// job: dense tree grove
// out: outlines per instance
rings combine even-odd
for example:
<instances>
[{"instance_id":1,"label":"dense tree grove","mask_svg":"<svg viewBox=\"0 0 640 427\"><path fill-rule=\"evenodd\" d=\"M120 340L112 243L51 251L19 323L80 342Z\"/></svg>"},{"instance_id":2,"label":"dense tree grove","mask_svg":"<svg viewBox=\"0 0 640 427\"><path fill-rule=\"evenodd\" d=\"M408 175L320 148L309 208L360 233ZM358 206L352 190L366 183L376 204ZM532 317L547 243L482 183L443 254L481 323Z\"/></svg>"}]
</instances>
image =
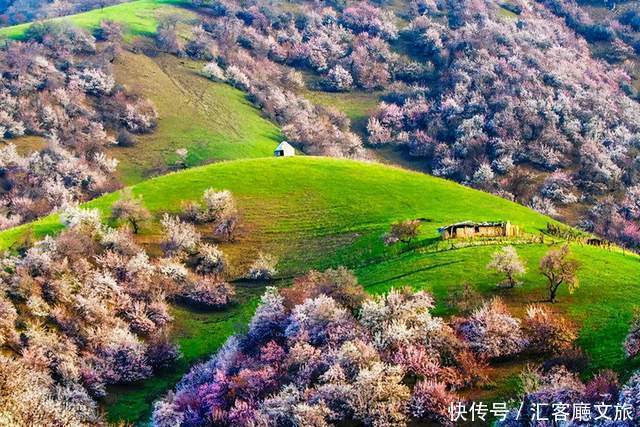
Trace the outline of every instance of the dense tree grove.
<instances>
[{"instance_id":1,"label":"dense tree grove","mask_svg":"<svg viewBox=\"0 0 640 427\"><path fill-rule=\"evenodd\" d=\"M117 24L103 23L102 34L109 40L98 48L93 37L82 30L50 24L35 24L28 30L26 42L9 42L0 49L0 139L8 141L0 149L0 228L6 228L38 217L51 211L114 189L119 185L113 176L118 161L107 156L106 149L119 143L113 135L119 132L142 133L150 131L156 124L156 113L151 103L116 85L110 67L110 62L119 49L120 38ZM25 135L42 136L46 141L46 148L21 156L11 140Z\"/></svg>"},{"instance_id":2,"label":"dense tree grove","mask_svg":"<svg viewBox=\"0 0 640 427\"><path fill-rule=\"evenodd\" d=\"M399 34L411 53L433 65L434 72L410 85L402 84L394 86L368 123L368 142L373 145L390 144L405 147L409 154L421 158L434 174L451 178L526 203L546 213L561 215L565 207L597 206L606 196L612 196L616 227L608 228L601 223L609 221L606 215L590 212L583 224L590 231L600 232L618 242L634 246L640 243L633 221L637 219L625 210L620 190L634 187L638 182L637 148L640 129L638 104L626 94L631 79L619 69L593 59L586 41L567 28L566 24L538 2L522 0L512 3L518 6L518 15L510 20L503 18L498 4L489 1L435 2L438 7L425 8ZM517 194L517 184L524 169L545 179L531 179L526 186L528 194Z\"/></svg>"},{"instance_id":3,"label":"dense tree grove","mask_svg":"<svg viewBox=\"0 0 640 427\"><path fill-rule=\"evenodd\" d=\"M249 4L224 0L212 2L193 1L195 5L205 11L210 16L194 31L191 39L183 46L166 50L183 52L192 57L211 61L203 68L203 75L215 80L225 81L250 93L251 99L275 121L281 125L286 138L307 153L347 157L365 157L360 137L351 131L349 119L342 112L312 104L299 93L305 83L301 73L291 68L310 71L319 76L318 88L334 91L347 91L354 88L377 89L387 87L399 67L408 67L390 47L389 42L397 37L393 14L366 2L360 2L341 10L309 4L297 4L295 13L285 12L265 4ZM175 39L175 30L172 38L163 33L163 39Z\"/></svg>"},{"instance_id":4,"label":"dense tree grove","mask_svg":"<svg viewBox=\"0 0 640 427\"><path fill-rule=\"evenodd\" d=\"M171 319L164 299L170 292L179 292L180 285L150 261L145 252L135 245L127 232L109 228L101 224L97 211L69 209L62 216L67 228L56 238L47 238L27 250L20 256L3 258L0 288L0 311L3 315L0 330L0 345L4 351L0 365L0 404L3 421L8 417L10 425L74 425L98 423L97 405L91 399L105 396L105 385L130 382L145 378L177 356L177 350L166 342L163 331Z\"/></svg>"},{"instance_id":5,"label":"dense tree grove","mask_svg":"<svg viewBox=\"0 0 640 427\"><path fill-rule=\"evenodd\" d=\"M102 224L98 211L70 208L61 213L61 220L66 227L58 237L44 239L17 256L5 256L0 261L0 358L0 424L23 425L93 425L102 423L94 399L106 396L106 385L134 382L151 376L155 370L165 367L179 356L178 349L166 339L166 328L171 320L166 300L179 300L193 305L216 308L228 305L234 293L233 287L223 281L224 254L215 247L195 241L189 254L173 251L170 257L152 259L136 244L127 228L113 229ZM185 230L174 221L165 223L168 234L176 238Z\"/></svg>"},{"instance_id":6,"label":"dense tree grove","mask_svg":"<svg viewBox=\"0 0 640 427\"><path fill-rule=\"evenodd\" d=\"M344 269L312 272L295 280L291 287L278 290L272 287L266 291L245 335L232 336L211 360L195 367L184 377L175 390L154 406L153 423L157 426L191 425L231 425L235 426L272 425L286 426L307 425L325 426L347 421L376 426L405 425L410 419L434 422L443 425L451 424L448 411L450 403L460 401L459 390L485 381L485 365L490 359L508 357L524 352L543 353L559 351L572 345L575 333L571 325L545 307L532 306L525 320L521 321L511 316L503 303L496 299L488 302L466 319L455 318L448 322L431 314L435 302L429 293L395 289L383 295L368 296L351 273Z\"/></svg>"}]
</instances>

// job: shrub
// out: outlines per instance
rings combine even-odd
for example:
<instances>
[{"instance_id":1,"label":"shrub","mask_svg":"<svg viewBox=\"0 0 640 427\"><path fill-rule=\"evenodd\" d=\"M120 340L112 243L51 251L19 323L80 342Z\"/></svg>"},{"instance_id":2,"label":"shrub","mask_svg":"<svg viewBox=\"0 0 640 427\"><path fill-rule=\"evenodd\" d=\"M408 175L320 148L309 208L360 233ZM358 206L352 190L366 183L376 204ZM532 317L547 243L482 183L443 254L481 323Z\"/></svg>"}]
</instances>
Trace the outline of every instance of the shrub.
<instances>
[{"instance_id":1,"label":"shrub","mask_svg":"<svg viewBox=\"0 0 640 427\"><path fill-rule=\"evenodd\" d=\"M636 372L621 389L618 403L621 405L628 405L631 409L631 420L629 420L629 425L633 425L640 422L640 410L638 409L640 406L640 373Z\"/></svg>"},{"instance_id":2,"label":"shrub","mask_svg":"<svg viewBox=\"0 0 640 427\"><path fill-rule=\"evenodd\" d=\"M244 90L248 90L251 86L251 82L249 78L240 68L234 65L232 65L226 68L225 73L226 81L233 86L239 89Z\"/></svg>"},{"instance_id":3,"label":"shrub","mask_svg":"<svg viewBox=\"0 0 640 427\"><path fill-rule=\"evenodd\" d=\"M119 146L124 147L131 147L135 146L137 142L135 136L126 130L122 129L124 130L119 131L117 138L117 142Z\"/></svg>"},{"instance_id":4,"label":"shrub","mask_svg":"<svg viewBox=\"0 0 640 427\"><path fill-rule=\"evenodd\" d=\"M386 245L392 245L398 242L401 242L407 244L419 235L420 220L406 220L404 221L399 221L391 225L390 231L383 236L383 240Z\"/></svg>"},{"instance_id":5,"label":"shrub","mask_svg":"<svg viewBox=\"0 0 640 427\"><path fill-rule=\"evenodd\" d=\"M347 91L352 88L353 82L353 78L351 75L351 73L341 66L337 65L331 69L327 75L326 81L326 85L328 89L336 91Z\"/></svg>"},{"instance_id":6,"label":"shrub","mask_svg":"<svg viewBox=\"0 0 640 427\"><path fill-rule=\"evenodd\" d=\"M162 19L158 25L157 32L155 38L156 44L159 49L163 51L176 54L182 52L182 47L177 34L176 28L178 21L178 16L169 16Z\"/></svg>"},{"instance_id":7,"label":"shrub","mask_svg":"<svg viewBox=\"0 0 640 427\"><path fill-rule=\"evenodd\" d=\"M448 308L459 311L463 314L467 314L477 309L483 302L482 295L469 283L464 283L461 287L457 286L453 286L448 292L446 300L446 304Z\"/></svg>"},{"instance_id":8,"label":"shrub","mask_svg":"<svg viewBox=\"0 0 640 427\"><path fill-rule=\"evenodd\" d=\"M210 222L221 222L226 219L230 219L236 216L236 211L235 202L232 194L227 190L215 191L212 187L204 191L202 198L202 204L194 201L189 201L183 204L183 218L188 221L201 223Z\"/></svg>"},{"instance_id":9,"label":"shrub","mask_svg":"<svg viewBox=\"0 0 640 427\"><path fill-rule=\"evenodd\" d=\"M223 252L216 246L205 243L199 244L195 253L191 257L190 263L195 267L196 272L205 275L211 275L215 277L219 277L225 272L227 264L226 258Z\"/></svg>"},{"instance_id":10,"label":"shrub","mask_svg":"<svg viewBox=\"0 0 640 427\"><path fill-rule=\"evenodd\" d=\"M341 267L335 270L329 269L323 272L311 271L305 275L295 279L293 285L288 288L284 288L280 291L285 300L285 305L291 308L296 305L301 304L304 300L322 295L326 295L331 297L343 306L353 310L357 309L367 297L362 288L358 283L356 278L347 268Z\"/></svg>"},{"instance_id":11,"label":"shrub","mask_svg":"<svg viewBox=\"0 0 640 427\"><path fill-rule=\"evenodd\" d=\"M60 214L60 220L63 225L70 228L76 228L91 234L100 231L102 227L100 212L96 209L85 209L77 207L69 207Z\"/></svg>"},{"instance_id":12,"label":"shrub","mask_svg":"<svg viewBox=\"0 0 640 427\"><path fill-rule=\"evenodd\" d=\"M640 309L635 309L629 331L625 339L624 343L624 347L627 357L635 357L640 354Z\"/></svg>"},{"instance_id":13,"label":"shrub","mask_svg":"<svg viewBox=\"0 0 640 427\"><path fill-rule=\"evenodd\" d=\"M400 367L392 366L381 363L375 363L371 367L362 369L355 380L353 391L348 397L354 412L355 418L360 420L366 425L401 425L406 422L405 403L409 399L410 391L402 382L404 372Z\"/></svg>"},{"instance_id":14,"label":"shrub","mask_svg":"<svg viewBox=\"0 0 640 427\"><path fill-rule=\"evenodd\" d=\"M187 164L188 150L184 148L179 148L175 150L176 157L176 166L183 168L187 168Z\"/></svg>"},{"instance_id":15,"label":"shrub","mask_svg":"<svg viewBox=\"0 0 640 427\"><path fill-rule=\"evenodd\" d=\"M234 241L236 229L239 221L239 218L237 214L232 213L226 215L217 224L214 229L214 235L219 239L223 241Z\"/></svg>"},{"instance_id":16,"label":"shrub","mask_svg":"<svg viewBox=\"0 0 640 427\"><path fill-rule=\"evenodd\" d=\"M585 396L587 401L593 404L600 404L604 403L614 405L618 401L618 397L620 386L618 379L618 375L613 371L609 370L605 370L600 372L585 385Z\"/></svg>"},{"instance_id":17,"label":"shrub","mask_svg":"<svg viewBox=\"0 0 640 427\"><path fill-rule=\"evenodd\" d=\"M135 198L130 189L124 189L120 198L120 199L113 204L111 209L112 213L111 216L112 220L117 221L125 220L131 227L134 233L137 234L142 224L149 220L151 216L148 210L144 206L141 198Z\"/></svg>"},{"instance_id":18,"label":"shrub","mask_svg":"<svg viewBox=\"0 0 640 427\"><path fill-rule=\"evenodd\" d=\"M467 319L460 322L457 326L457 330L461 337L468 343L470 347L480 358L489 359L515 355L523 350L526 344L526 340L520 327L520 322L511 316L503 302L497 296L477 310Z\"/></svg>"},{"instance_id":19,"label":"shrub","mask_svg":"<svg viewBox=\"0 0 640 427\"><path fill-rule=\"evenodd\" d=\"M526 315L522 322L522 329L528 341L529 349L536 352L547 353L560 353L571 348L577 336L575 329L565 318L556 314L550 309L541 305L528 305Z\"/></svg>"},{"instance_id":20,"label":"shrub","mask_svg":"<svg viewBox=\"0 0 640 427\"><path fill-rule=\"evenodd\" d=\"M204 277L186 286L184 291L179 294L180 299L190 304L207 308L212 308L216 309L226 306L231 302L231 298L235 295L235 288L227 283Z\"/></svg>"},{"instance_id":21,"label":"shrub","mask_svg":"<svg viewBox=\"0 0 640 427\"><path fill-rule=\"evenodd\" d=\"M170 342L166 335L167 334L159 334L150 338L147 344L148 346L146 353L146 357L149 363L153 368L155 370L165 369L169 367L177 360L181 357L180 351L176 345Z\"/></svg>"},{"instance_id":22,"label":"shrub","mask_svg":"<svg viewBox=\"0 0 640 427\"><path fill-rule=\"evenodd\" d=\"M448 391L445 384L436 382L424 381L420 381L414 387L408 408L413 418L421 420L428 421L445 426L453 425L449 412L449 408L455 403L459 401L458 397Z\"/></svg>"},{"instance_id":23,"label":"shrub","mask_svg":"<svg viewBox=\"0 0 640 427\"><path fill-rule=\"evenodd\" d=\"M259 252L257 257L250 267L245 277L251 280L259 280L264 281L271 280L277 273L276 267L278 262L277 258L271 255Z\"/></svg>"},{"instance_id":24,"label":"shrub","mask_svg":"<svg viewBox=\"0 0 640 427\"><path fill-rule=\"evenodd\" d=\"M17 313L14 307L4 296L0 294L0 347L17 343L18 336L15 330L15 322L17 319Z\"/></svg>"},{"instance_id":25,"label":"shrub","mask_svg":"<svg viewBox=\"0 0 640 427\"><path fill-rule=\"evenodd\" d=\"M216 221L221 219L228 215L235 213L235 202L231 193L227 190L219 191L209 188L203 193L204 210L202 214L202 221Z\"/></svg>"},{"instance_id":26,"label":"shrub","mask_svg":"<svg viewBox=\"0 0 640 427\"><path fill-rule=\"evenodd\" d=\"M96 68L87 68L77 73L74 77L80 86L89 94L97 96L105 95L109 95L115 87L115 79L101 70Z\"/></svg>"},{"instance_id":27,"label":"shrub","mask_svg":"<svg viewBox=\"0 0 640 427\"><path fill-rule=\"evenodd\" d=\"M543 369L546 371L558 366L562 366L571 371L576 373L583 372L589 365L589 357L580 347L574 347L563 351L556 356L546 359L543 364Z\"/></svg>"},{"instance_id":28,"label":"shrub","mask_svg":"<svg viewBox=\"0 0 640 427\"><path fill-rule=\"evenodd\" d=\"M201 74L211 80L221 81L225 81L225 75L223 70L219 66L216 62L208 62L203 68Z\"/></svg>"},{"instance_id":29,"label":"shrub","mask_svg":"<svg viewBox=\"0 0 640 427\"><path fill-rule=\"evenodd\" d=\"M200 240L200 236L193 225L183 222L178 218L165 213L161 221L165 236L161 246L168 255L175 255L184 252L190 253L194 251Z\"/></svg>"}]
</instances>

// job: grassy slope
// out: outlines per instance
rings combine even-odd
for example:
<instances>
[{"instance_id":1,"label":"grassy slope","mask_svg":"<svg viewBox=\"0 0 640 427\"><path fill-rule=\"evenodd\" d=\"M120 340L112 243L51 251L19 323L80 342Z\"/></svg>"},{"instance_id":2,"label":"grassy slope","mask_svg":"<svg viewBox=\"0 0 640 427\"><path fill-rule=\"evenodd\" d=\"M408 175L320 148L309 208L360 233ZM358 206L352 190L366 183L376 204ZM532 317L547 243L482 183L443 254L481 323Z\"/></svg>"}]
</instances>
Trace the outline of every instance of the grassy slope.
<instances>
[{"instance_id":1,"label":"grassy slope","mask_svg":"<svg viewBox=\"0 0 640 427\"><path fill-rule=\"evenodd\" d=\"M117 81L153 101L159 113L159 126L153 133L138 137L139 145L129 148L113 148L111 154L120 160L119 171L120 179L126 184L133 184L150 176L166 172L169 164L175 161L175 149L188 148L187 166L198 165L212 161L266 156L270 154L280 138L280 132L274 124L261 116L260 112L247 101L244 93L225 84L211 82L198 75L202 64L168 55L161 55L155 58L135 54L125 51L114 65ZM139 0L52 20L63 21L91 30L95 29L102 20L109 19L123 23L126 39L131 40L137 36L151 36L155 33L159 17L175 14L180 16L183 23L189 24L196 18L196 14L178 6L186 2L179 0ZM21 39L30 23L0 29L0 36ZM20 147L25 144L24 151L29 151L35 142L27 139L15 143Z\"/></svg>"},{"instance_id":2,"label":"grassy slope","mask_svg":"<svg viewBox=\"0 0 640 427\"><path fill-rule=\"evenodd\" d=\"M435 240L438 226L458 220L510 220L532 233L538 233L550 219L519 205L433 177L381 165L317 158L298 157L286 159L261 159L224 162L152 179L134 186L134 193L142 195L147 206L158 217L164 210L177 210L181 200L197 198L209 186L230 189L236 196L244 220L238 243L222 246L235 268L233 274L239 276L259 248L281 256L281 276L298 274L310 268L323 268L344 264L355 270L364 286L371 292L382 292L393 286L410 285L417 289L429 289L441 301L449 289L467 281L487 296L496 294L495 284L500 279L484 269L495 246L468 248L433 253L425 251ZM592 357L594 368L610 367L626 373L637 365L624 359L621 346L640 286L634 278L640 274L640 264L637 257L590 247L575 246L574 251L583 263L580 273L582 285L571 297L563 290L555 308L566 313L581 326L580 343ZM196 314L176 309L177 336L185 354L183 361L169 373L134 386L114 390L107 408L110 420L136 420L148 414L150 402L173 384L191 363L212 353L226 337L244 324L251 314L260 290L240 285L241 301L250 301L219 314ZM521 315L527 303L541 300L545 283L537 271L537 263L548 248L545 244L520 245L519 250L530 266L523 288L500 292L516 313ZM420 240L410 248L383 248L379 238L392 220L427 217ZM487 393L491 396L512 391L516 366L494 371L497 382ZM37 236L60 230L56 217L48 217L35 223L32 228ZM139 238L153 253L158 237L157 225L152 225ZM98 208L106 215L117 195L108 195L86 204ZM8 247L26 227L0 232L0 247ZM437 311L448 313L441 304Z\"/></svg>"},{"instance_id":3,"label":"grassy slope","mask_svg":"<svg viewBox=\"0 0 640 427\"><path fill-rule=\"evenodd\" d=\"M189 152L187 160L188 166L199 165L210 161L269 156L281 137L278 128L271 122L261 116L260 112L247 101L244 93L226 84L212 82L198 75L202 64L168 55L161 55L155 58L124 52L115 65L114 70L118 82L143 95L154 103L159 114L158 128L152 133L138 137L138 145L128 148L115 147L111 154L120 160L119 171L122 181L128 184L138 182L148 176L166 172L167 165L175 161L175 149L187 148Z\"/></svg>"},{"instance_id":4,"label":"grassy slope","mask_svg":"<svg viewBox=\"0 0 640 427\"><path fill-rule=\"evenodd\" d=\"M97 28L102 20L114 20L123 24L126 38L130 39L135 36L146 36L153 35L156 31L158 19L161 15L179 14L185 16L193 16L184 9L176 7L186 2L179 0L137 0L131 2L123 3L70 16L57 18L50 20L56 22L69 22L77 26L91 30ZM26 23L0 29L0 36L21 40L31 23Z\"/></svg>"},{"instance_id":5,"label":"grassy slope","mask_svg":"<svg viewBox=\"0 0 640 427\"><path fill-rule=\"evenodd\" d=\"M333 107L344 113L351 121L353 130L362 135L366 135L366 127L369 116L374 112L379 102L380 96L384 93L380 91L374 92L355 91L349 92L327 92L316 90L305 90L301 95L313 103L327 107Z\"/></svg>"}]
</instances>

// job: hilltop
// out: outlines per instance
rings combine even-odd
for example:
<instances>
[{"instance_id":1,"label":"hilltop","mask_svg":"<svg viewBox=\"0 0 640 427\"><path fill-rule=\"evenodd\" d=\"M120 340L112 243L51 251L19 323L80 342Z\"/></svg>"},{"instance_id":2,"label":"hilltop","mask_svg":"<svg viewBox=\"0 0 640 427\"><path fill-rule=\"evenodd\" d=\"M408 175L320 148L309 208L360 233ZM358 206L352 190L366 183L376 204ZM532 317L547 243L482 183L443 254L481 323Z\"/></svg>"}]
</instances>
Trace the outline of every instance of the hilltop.
<instances>
[{"instance_id":1,"label":"hilltop","mask_svg":"<svg viewBox=\"0 0 640 427\"><path fill-rule=\"evenodd\" d=\"M455 314L443 302L449 292L467 282L485 296L501 294L515 313L521 313L528 303L543 300L545 282L537 270L537 264L554 240L548 236L543 243L513 242L529 267L523 286L511 291L498 291L495 286L499 278L485 269L492 252L506 242L491 242L487 245L453 248L438 243L437 227L461 220L509 220L537 237L553 220L520 205L441 179L392 167L375 164L323 158L295 157L229 161L191 169L148 180L132 187L133 193L142 197L145 205L153 213L154 221L138 238L151 254L158 251L159 229L157 221L163 212L178 212L182 201L199 198L205 188L228 189L235 195L243 223L236 243L220 245L230 259L232 276L239 277L259 249L275 254L280 258L279 275L287 284L287 278L314 268L320 269L344 265L353 270L369 292L380 293L393 287L409 286L434 292L440 314ZM640 274L640 265L636 256L593 247L574 244L572 249L582 264L580 271L581 286L572 296L563 291L555 307L580 326L579 343L592 358L591 369L613 368L626 375L635 365L624 358L622 344L639 286L633 278ZM175 370L137 385L115 388L109 398L108 415L111 420L135 420L149 411L150 403L174 383L193 361L209 355L251 315L262 288L240 283L240 303L221 313L196 313L179 307L175 308L175 337L181 344L185 357ZM383 246L381 237L392 221L423 218L422 232L418 240L407 247L389 249ZM37 239L61 229L57 216L53 215L30 224L0 233L0 246L7 249L30 230ZM496 368L494 386L478 394L489 397L506 396L513 392L513 383L518 370L512 367ZM90 201L85 207L99 209L106 220L118 192ZM202 236L212 233L203 227Z\"/></svg>"},{"instance_id":2,"label":"hilltop","mask_svg":"<svg viewBox=\"0 0 640 427\"><path fill-rule=\"evenodd\" d=\"M156 33L159 17L175 14L194 19L195 15L177 6L188 4L188 1L176 0L136 0L93 10L69 16L64 16L46 20L50 22L69 22L74 25L89 30L97 30L102 20L113 20L122 23L125 28L125 35L129 40L138 36L152 36ZM24 38L26 31L32 25L31 21L23 24L0 28L0 36L16 39Z\"/></svg>"}]
</instances>

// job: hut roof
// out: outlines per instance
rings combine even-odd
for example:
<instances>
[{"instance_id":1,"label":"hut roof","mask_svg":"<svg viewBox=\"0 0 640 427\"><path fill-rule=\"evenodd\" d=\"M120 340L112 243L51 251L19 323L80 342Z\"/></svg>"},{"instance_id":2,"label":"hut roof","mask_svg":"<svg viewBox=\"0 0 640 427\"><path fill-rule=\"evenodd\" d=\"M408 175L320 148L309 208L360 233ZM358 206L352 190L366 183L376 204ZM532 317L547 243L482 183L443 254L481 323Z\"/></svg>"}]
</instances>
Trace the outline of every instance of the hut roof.
<instances>
[{"instance_id":1,"label":"hut roof","mask_svg":"<svg viewBox=\"0 0 640 427\"><path fill-rule=\"evenodd\" d=\"M294 149L287 141L283 141L276 147L275 151L279 151L282 150L286 151L290 150L294 150Z\"/></svg>"},{"instance_id":2,"label":"hut roof","mask_svg":"<svg viewBox=\"0 0 640 427\"><path fill-rule=\"evenodd\" d=\"M482 222L466 221L456 223L452 224L438 228L438 232L442 233L444 230L469 226L474 227L478 226L479 227L489 227L502 226L506 225L507 221L486 221Z\"/></svg>"}]
</instances>

